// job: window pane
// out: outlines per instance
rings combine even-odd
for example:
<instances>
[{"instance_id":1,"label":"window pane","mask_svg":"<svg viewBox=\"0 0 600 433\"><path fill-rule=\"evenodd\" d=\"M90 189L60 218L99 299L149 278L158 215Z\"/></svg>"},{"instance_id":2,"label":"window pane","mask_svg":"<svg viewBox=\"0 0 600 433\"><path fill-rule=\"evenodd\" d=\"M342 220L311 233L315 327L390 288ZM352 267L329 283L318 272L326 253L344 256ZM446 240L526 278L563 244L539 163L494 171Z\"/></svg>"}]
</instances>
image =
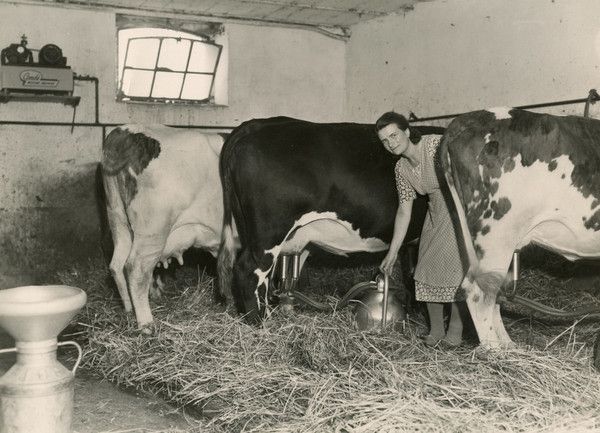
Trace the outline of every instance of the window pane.
<instances>
[{"instance_id":1,"label":"window pane","mask_svg":"<svg viewBox=\"0 0 600 433\"><path fill-rule=\"evenodd\" d=\"M152 79L154 72L152 71L146 71L125 69L123 79L123 83L121 88L124 94L128 96L135 96L148 97L150 93Z\"/></svg>"},{"instance_id":2,"label":"window pane","mask_svg":"<svg viewBox=\"0 0 600 433\"><path fill-rule=\"evenodd\" d=\"M149 39L132 39L129 44L129 49L127 54L126 65L137 68L141 68L154 69L156 62L157 53L158 53L159 40L154 38Z\"/></svg>"},{"instance_id":3,"label":"window pane","mask_svg":"<svg viewBox=\"0 0 600 433\"><path fill-rule=\"evenodd\" d=\"M213 73L219 52L219 47L213 45L200 42L195 42L193 45L188 71L195 72L204 72Z\"/></svg>"},{"instance_id":4,"label":"window pane","mask_svg":"<svg viewBox=\"0 0 600 433\"><path fill-rule=\"evenodd\" d=\"M163 40L159 60L158 67L167 68L173 71L185 71L186 66L189 53L190 44L190 40L180 40L169 38Z\"/></svg>"},{"instance_id":5,"label":"window pane","mask_svg":"<svg viewBox=\"0 0 600 433\"><path fill-rule=\"evenodd\" d=\"M151 96L159 98L179 98L179 95L184 75L183 73L161 72L157 72L156 75L153 91Z\"/></svg>"},{"instance_id":6,"label":"window pane","mask_svg":"<svg viewBox=\"0 0 600 433\"><path fill-rule=\"evenodd\" d=\"M198 100L207 99L209 96L211 84L213 79L213 75L187 74L186 77L181 98L184 99L189 99Z\"/></svg>"}]
</instances>

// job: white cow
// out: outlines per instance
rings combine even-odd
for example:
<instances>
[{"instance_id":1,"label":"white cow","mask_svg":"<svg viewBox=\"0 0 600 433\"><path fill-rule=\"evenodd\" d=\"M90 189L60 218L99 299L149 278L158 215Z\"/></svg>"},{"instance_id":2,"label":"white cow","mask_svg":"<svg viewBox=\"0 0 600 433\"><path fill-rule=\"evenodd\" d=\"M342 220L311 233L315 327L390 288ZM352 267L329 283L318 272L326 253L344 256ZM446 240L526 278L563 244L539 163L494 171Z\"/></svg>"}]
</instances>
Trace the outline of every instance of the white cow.
<instances>
[{"instance_id":1,"label":"white cow","mask_svg":"<svg viewBox=\"0 0 600 433\"><path fill-rule=\"evenodd\" d=\"M462 284L467 294L467 303L482 346L491 348L512 345L511 340L504 327L497 302L497 295L505 279L514 251L534 242L571 260L600 257L600 120L571 116L563 117L533 113L516 109L494 109L465 114L456 118L449 126L443 138L440 149L446 175L457 211L469 259L470 268Z\"/></svg>"},{"instance_id":2,"label":"white cow","mask_svg":"<svg viewBox=\"0 0 600 433\"><path fill-rule=\"evenodd\" d=\"M223 211L222 189L219 174L219 156L224 140L223 134L205 133L198 130L172 128L160 125L127 125L114 129L107 137L103 147L102 172L107 204L108 219L114 244L114 250L110 267L126 311L130 312L133 306L139 328L143 329L152 324L153 320L148 298L154 269L159 263L167 268L169 259L173 257L183 264L182 253L190 247L202 248L216 257L221 239Z\"/></svg>"}]
</instances>

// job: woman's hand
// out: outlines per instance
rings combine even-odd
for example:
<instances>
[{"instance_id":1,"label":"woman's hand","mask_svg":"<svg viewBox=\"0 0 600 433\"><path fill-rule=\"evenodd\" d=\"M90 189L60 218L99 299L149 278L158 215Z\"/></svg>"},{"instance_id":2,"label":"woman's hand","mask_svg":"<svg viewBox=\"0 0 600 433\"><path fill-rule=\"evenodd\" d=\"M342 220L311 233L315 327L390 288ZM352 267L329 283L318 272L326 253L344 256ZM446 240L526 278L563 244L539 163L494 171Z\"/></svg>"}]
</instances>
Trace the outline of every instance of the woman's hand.
<instances>
[{"instance_id":1,"label":"woman's hand","mask_svg":"<svg viewBox=\"0 0 600 433\"><path fill-rule=\"evenodd\" d=\"M402 244L408 228L412 211L413 200L406 200L398 205L394 222L393 234L389 249L379 268L386 275L391 276L393 271L394 265L397 260L398 252Z\"/></svg>"},{"instance_id":2,"label":"woman's hand","mask_svg":"<svg viewBox=\"0 0 600 433\"><path fill-rule=\"evenodd\" d=\"M397 253L391 252L393 251L388 251L387 255L385 257L379 267L380 270L386 275L392 275L393 269L397 259Z\"/></svg>"}]
</instances>

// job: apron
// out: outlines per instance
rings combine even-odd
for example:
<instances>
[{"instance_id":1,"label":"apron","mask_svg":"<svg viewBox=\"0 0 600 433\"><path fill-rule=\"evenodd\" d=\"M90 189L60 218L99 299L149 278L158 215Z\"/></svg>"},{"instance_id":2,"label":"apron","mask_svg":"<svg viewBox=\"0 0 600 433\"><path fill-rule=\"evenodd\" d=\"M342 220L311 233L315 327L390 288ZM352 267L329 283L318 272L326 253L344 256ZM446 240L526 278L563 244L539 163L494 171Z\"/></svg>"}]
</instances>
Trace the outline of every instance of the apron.
<instances>
[{"instance_id":1,"label":"apron","mask_svg":"<svg viewBox=\"0 0 600 433\"><path fill-rule=\"evenodd\" d=\"M428 196L428 210L420 238L418 260L414 274L416 294L416 300L424 302L451 302L465 300L465 294L460 285L464 277L464 273L457 239L452 220L439 185L435 167L437 163L436 153L441 137L437 135L422 136L421 144L420 164L416 167L412 166L407 158L401 158L396 165L395 172L400 202L417 197L415 191L420 194Z\"/></svg>"}]
</instances>

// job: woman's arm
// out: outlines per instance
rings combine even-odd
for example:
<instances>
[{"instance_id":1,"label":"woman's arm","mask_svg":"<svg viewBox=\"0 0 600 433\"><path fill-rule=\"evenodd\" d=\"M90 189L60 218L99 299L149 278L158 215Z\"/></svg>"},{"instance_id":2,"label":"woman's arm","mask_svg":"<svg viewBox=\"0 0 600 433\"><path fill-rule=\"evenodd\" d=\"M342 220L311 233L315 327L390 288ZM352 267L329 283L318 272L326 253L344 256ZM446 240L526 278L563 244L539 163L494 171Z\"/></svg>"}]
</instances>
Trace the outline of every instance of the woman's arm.
<instances>
[{"instance_id":1,"label":"woman's arm","mask_svg":"<svg viewBox=\"0 0 600 433\"><path fill-rule=\"evenodd\" d=\"M384 274L391 275L396 261L399 250L402 245L409 225L413 203L412 199L400 203L396 213L392 238L388 252L381 264L380 269Z\"/></svg>"}]
</instances>

